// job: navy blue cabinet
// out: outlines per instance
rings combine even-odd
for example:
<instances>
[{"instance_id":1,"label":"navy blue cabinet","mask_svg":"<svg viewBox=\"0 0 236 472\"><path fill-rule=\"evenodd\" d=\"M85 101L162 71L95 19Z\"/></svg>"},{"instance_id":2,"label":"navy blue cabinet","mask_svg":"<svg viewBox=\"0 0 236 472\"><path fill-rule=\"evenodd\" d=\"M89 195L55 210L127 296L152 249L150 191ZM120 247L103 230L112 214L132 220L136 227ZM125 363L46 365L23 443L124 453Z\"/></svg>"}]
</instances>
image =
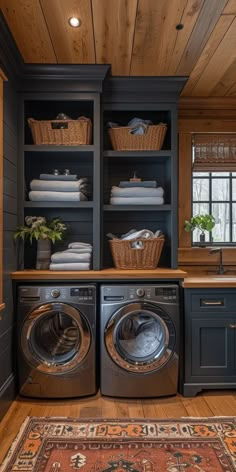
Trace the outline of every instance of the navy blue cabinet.
<instances>
[{"instance_id":1,"label":"navy blue cabinet","mask_svg":"<svg viewBox=\"0 0 236 472\"><path fill-rule=\"evenodd\" d=\"M230 289L185 289L185 318L184 329L185 333L184 354L184 371L183 396L193 396L203 389L236 388L236 290Z\"/></svg>"}]
</instances>

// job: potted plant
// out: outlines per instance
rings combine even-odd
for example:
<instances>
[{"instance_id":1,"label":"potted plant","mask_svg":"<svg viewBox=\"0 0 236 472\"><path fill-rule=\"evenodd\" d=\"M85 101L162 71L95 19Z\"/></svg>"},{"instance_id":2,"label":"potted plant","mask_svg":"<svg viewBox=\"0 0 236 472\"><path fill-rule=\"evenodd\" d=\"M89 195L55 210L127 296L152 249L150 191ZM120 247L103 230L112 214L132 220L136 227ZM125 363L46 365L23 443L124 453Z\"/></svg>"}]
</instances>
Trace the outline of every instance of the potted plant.
<instances>
[{"instance_id":1,"label":"potted plant","mask_svg":"<svg viewBox=\"0 0 236 472\"><path fill-rule=\"evenodd\" d=\"M200 236L200 242L205 242L205 233L206 231L211 232L215 225L215 219L213 215L209 214L199 214L194 216L189 220L185 220L184 228L186 232L191 232L195 230L195 229L199 229L201 231Z\"/></svg>"},{"instance_id":2,"label":"potted plant","mask_svg":"<svg viewBox=\"0 0 236 472\"><path fill-rule=\"evenodd\" d=\"M17 240L21 239L24 241L28 239L32 245L33 240L37 240L37 250L36 265L36 269L48 269L50 264L51 252L51 243L62 240L62 237L67 228L60 218L53 218L52 220L48 220L44 217L40 216L25 216L25 225L22 225L16 228L14 235L14 239Z\"/></svg>"}]
</instances>

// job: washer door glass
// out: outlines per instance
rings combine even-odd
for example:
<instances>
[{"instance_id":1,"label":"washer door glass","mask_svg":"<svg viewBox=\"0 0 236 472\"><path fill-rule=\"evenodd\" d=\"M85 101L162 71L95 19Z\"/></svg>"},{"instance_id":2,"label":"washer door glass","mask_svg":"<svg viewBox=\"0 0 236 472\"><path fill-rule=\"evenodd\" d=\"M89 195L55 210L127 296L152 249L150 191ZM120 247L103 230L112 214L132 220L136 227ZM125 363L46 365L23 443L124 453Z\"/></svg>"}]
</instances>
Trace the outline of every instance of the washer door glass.
<instances>
[{"instance_id":1,"label":"washer door glass","mask_svg":"<svg viewBox=\"0 0 236 472\"><path fill-rule=\"evenodd\" d=\"M22 328L21 337L21 346L25 356L30 363L40 371L51 373L59 373L71 370L83 360L89 350L91 339L90 331L87 323L79 311L73 307L69 305L61 303L51 303L41 306L32 312L27 318Z\"/></svg>"},{"instance_id":2,"label":"washer door glass","mask_svg":"<svg viewBox=\"0 0 236 472\"><path fill-rule=\"evenodd\" d=\"M175 330L173 324L169 318L162 310L143 303L131 304L115 313L109 322L105 334L106 344L109 354L116 363L125 369L133 372L142 371L151 371L160 367L169 359L173 352L175 340Z\"/></svg>"}]
</instances>

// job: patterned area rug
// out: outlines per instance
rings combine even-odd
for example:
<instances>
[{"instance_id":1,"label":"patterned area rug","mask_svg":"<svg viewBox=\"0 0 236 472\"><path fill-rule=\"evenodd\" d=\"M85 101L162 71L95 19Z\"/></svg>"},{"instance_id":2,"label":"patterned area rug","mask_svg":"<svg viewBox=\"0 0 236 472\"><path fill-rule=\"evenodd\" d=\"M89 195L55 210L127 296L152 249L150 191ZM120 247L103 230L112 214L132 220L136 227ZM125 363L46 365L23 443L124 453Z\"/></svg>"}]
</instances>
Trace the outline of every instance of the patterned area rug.
<instances>
[{"instance_id":1,"label":"patterned area rug","mask_svg":"<svg viewBox=\"0 0 236 472\"><path fill-rule=\"evenodd\" d=\"M0 468L0 472L71 472L75 471L88 472L224 472L236 471L236 417L190 418L183 418L176 420L165 419L161 420L151 419L94 420L59 418L45 418L29 417L25 421L18 435Z\"/></svg>"}]
</instances>

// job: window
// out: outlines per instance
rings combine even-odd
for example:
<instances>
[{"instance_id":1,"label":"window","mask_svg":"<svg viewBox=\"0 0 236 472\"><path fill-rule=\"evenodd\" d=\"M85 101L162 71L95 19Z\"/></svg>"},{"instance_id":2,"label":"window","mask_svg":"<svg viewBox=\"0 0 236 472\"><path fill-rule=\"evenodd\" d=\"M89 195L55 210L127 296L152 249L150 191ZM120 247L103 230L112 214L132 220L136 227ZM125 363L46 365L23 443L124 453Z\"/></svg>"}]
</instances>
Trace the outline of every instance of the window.
<instances>
[{"instance_id":1,"label":"window","mask_svg":"<svg viewBox=\"0 0 236 472\"><path fill-rule=\"evenodd\" d=\"M216 224L211 233L206 232L206 241L212 244L230 245L235 245L236 241L236 135L228 134L197 134L193 136L192 157L192 215L209 213L215 217ZM193 244L199 241L199 230L194 230L192 240Z\"/></svg>"}]
</instances>

